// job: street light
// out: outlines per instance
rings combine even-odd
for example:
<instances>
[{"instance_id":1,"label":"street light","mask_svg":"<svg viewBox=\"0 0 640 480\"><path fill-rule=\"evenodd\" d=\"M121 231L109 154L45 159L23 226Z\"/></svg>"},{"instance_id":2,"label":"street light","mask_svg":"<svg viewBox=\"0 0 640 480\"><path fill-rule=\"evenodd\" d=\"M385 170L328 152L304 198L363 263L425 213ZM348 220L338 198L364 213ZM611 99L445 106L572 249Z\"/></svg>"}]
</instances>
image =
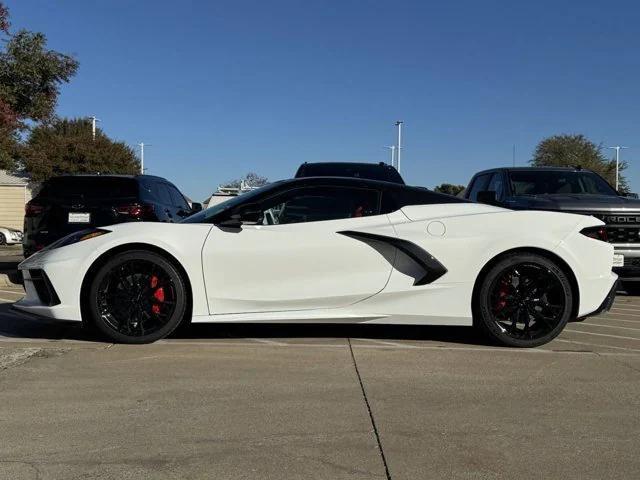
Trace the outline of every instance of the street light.
<instances>
[{"instance_id":1,"label":"street light","mask_svg":"<svg viewBox=\"0 0 640 480\"><path fill-rule=\"evenodd\" d=\"M386 146L386 148L390 149L391 153L391 166L394 166L395 156L396 145L392 145L390 146Z\"/></svg>"},{"instance_id":2,"label":"street light","mask_svg":"<svg viewBox=\"0 0 640 480\"><path fill-rule=\"evenodd\" d=\"M621 149L626 149L630 147L622 146L613 146L607 148L614 149L616 152L616 178L615 187L616 191L618 190L619 186L619 154Z\"/></svg>"},{"instance_id":3,"label":"street light","mask_svg":"<svg viewBox=\"0 0 640 480\"><path fill-rule=\"evenodd\" d=\"M140 152L141 170L140 174L144 174L144 150L145 146L151 146L151 144L145 144L144 142L140 142L138 145L140 148Z\"/></svg>"}]
</instances>

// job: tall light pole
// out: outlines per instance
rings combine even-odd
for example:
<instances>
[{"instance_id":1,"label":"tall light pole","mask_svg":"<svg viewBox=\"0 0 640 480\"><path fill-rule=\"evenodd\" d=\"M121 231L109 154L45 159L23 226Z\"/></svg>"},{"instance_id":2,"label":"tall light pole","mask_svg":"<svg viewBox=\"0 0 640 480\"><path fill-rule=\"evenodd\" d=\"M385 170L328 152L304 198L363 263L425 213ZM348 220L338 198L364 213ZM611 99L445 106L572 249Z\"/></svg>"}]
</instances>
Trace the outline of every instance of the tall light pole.
<instances>
[{"instance_id":1,"label":"tall light pole","mask_svg":"<svg viewBox=\"0 0 640 480\"><path fill-rule=\"evenodd\" d=\"M92 137L93 141L95 141L96 133L96 123L102 120L96 118L95 114L94 116L88 117L91 119L92 123Z\"/></svg>"},{"instance_id":2,"label":"tall light pole","mask_svg":"<svg viewBox=\"0 0 640 480\"><path fill-rule=\"evenodd\" d=\"M618 190L619 186L619 154L621 149L626 149L629 147L621 146L613 146L608 148L613 149L616 151L616 176L615 189Z\"/></svg>"},{"instance_id":3,"label":"tall light pole","mask_svg":"<svg viewBox=\"0 0 640 480\"><path fill-rule=\"evenodd\" d=\"M386 146L386 148L390 149L391 153L391 166L394 166L395 158L395 154L396 146L394 145L390 145L392 146Z\"/></svg>"},{"instance_id":4,"label":"tall light pole","mask_svg":"<svg viewBox=\"0 0 640 480\"><path fill-rule=\"evenodd\" d=\"M402 136L402 129L403 121L398 121L394 124L397 126L397 130L396 163L396 167L398 171L399 173L401 169L401 152L402 148L401 144Z\"/></svg>"},{"instance_id":5,"label":"tall light pole","mask_svg":"<svg viewBox=\"0 0 640 480\"><path fill-rule=\"evenodd\" d=\"M144 142L140 142L138 145L140 148L140 154L141 170L140 174L144 174L144 150L145 146L151 146L151 144L145 144Z\"/></svg>"}]
</instances>

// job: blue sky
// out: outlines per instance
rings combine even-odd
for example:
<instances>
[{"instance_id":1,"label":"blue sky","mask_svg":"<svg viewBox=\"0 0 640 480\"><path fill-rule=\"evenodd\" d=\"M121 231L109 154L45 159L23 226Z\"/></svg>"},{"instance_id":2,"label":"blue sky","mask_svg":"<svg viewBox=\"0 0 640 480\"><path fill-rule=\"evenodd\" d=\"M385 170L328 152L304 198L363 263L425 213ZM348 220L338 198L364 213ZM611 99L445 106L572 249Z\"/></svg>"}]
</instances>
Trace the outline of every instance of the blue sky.
<instances>
[{"instance_id":1,"label":"blue sky","mask_svg":"<svg viewBox=\"0 0 640 480\"><path fill-rule=\"evenodd\" d=\"M79 74L62 91L58 111L62 116L99 116L106 134L133 145L141 141L150 144L144 159L149 172L169 178L193 199L202 200L220 183L252 171L276 179L290 177L302 161L389 161L387 146L395 140L394 120L405 121L402 174L409 183L431 187L444 181L465 184L475 170L512 163L512 144L516 144L517 164L525 164L539 139L556 133L583 133L597 143L635 147L622 153L631 163L628 174L633 190L640 190L640 1L573 1L348 1L244 1L7 0L14 27L45 32L51 47L75 55L80 62Z\"/></svg>"}]
</instances>

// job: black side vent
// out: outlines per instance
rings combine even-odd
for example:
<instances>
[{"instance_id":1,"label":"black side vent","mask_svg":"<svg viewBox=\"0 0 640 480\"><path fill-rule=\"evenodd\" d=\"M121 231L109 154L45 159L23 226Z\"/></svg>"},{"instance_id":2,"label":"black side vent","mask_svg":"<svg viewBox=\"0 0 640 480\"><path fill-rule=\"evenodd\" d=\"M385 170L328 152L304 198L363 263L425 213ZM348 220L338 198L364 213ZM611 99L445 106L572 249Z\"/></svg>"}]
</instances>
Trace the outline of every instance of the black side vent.
<instances>
[{"instance_id":1,"label":"black side vent","mask_svg":"<svg viewBox=\"0 0 640 480\"><path fill-rule=\"evenodd\" d=\"M50 281L43 270L39 269L31 269L29 273L35 289L41 302L45 305L50 306L54 306L61 303Z\"/></svg>"}]
</instances>

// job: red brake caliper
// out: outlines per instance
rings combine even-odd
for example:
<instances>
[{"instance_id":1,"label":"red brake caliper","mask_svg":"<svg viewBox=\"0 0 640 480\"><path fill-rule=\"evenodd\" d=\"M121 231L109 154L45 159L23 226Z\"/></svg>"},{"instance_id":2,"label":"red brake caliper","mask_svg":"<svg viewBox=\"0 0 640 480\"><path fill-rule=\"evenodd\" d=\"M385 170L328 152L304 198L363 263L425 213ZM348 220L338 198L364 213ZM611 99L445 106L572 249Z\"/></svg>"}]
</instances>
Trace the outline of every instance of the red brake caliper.
<instances>
[{"instance_id":1,"label":"red brake caliper","mask_svg":"<svg viewBox=\"0 0 640 480\"><path fill-rule=\"evenodd\" d=\"M499 311L503 309L507 304L506 297L508 293L508 285L506 281L502 279L498 293L498 297L496 303L494 307L495 311Z\"/></svg>"},{"instance_id":2,"label":"red brake caliper","mask_svg":"<svg viewBox=\"0 0 640 480\"><path fill-rule=\"evenodd\" d=\"M155 290L153 294L153 298L159 303L152 304L152 312L156 315L160 313L160 304L165 301L165 296L163 287L158 287L159 280L157 276L153 275L151 278L150 283L151 288Z\"/></svg>"}]
</instances>

